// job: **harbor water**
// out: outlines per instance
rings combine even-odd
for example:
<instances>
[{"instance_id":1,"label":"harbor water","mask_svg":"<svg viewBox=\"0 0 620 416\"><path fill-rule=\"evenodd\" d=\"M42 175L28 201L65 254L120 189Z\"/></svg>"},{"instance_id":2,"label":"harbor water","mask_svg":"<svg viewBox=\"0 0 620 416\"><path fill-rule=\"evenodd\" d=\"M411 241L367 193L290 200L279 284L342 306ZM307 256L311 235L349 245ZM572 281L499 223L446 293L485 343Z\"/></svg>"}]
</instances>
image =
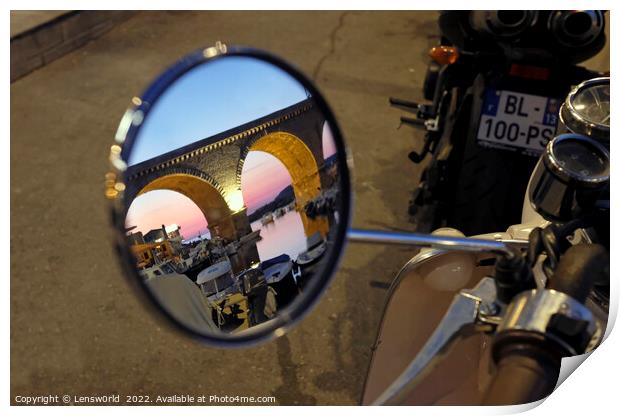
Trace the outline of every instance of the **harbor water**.
<instances>
[{"instance_id":1,"label":"harbor water","mask_svg":"<svg viewBox=\"0 0 620 416\"><path fill-rule=\"evenodd\" d=\"M280 217L275 218L273 222L263 225L260 220L255 221L250 225L253 231L260 229L261 240L257 243L257 247L260 259L262 261L284 254L289 255L292 260L296 259L298 255L307 249L306 237L301 217L299 213L293 210L286 213Z\"/></svg>"}]
</instances>

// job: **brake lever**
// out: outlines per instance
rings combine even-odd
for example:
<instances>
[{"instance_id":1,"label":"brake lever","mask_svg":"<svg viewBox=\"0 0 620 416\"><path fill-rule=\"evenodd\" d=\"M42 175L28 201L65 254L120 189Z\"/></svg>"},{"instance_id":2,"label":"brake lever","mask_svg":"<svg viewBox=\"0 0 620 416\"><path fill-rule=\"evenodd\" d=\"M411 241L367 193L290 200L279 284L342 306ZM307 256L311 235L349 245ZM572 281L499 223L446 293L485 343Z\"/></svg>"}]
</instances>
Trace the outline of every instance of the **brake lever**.
<instances>
[{"instance_id":1,"label":"brake lever","mask_svg":"<svg viewBox=\"0 0 620 416\"><path fill-rule=\"evenodd\" d=\"M469 336L477 332L492 332L501 321L497 314L500 308L496 301L496 286L493 278L485 277L472 289L463 289L456 296L434 332L414 359L398 378L376 399L373 405L400 405L411 392L443 359L454 341L459 338Z\"/></svg>"}]
</instances>

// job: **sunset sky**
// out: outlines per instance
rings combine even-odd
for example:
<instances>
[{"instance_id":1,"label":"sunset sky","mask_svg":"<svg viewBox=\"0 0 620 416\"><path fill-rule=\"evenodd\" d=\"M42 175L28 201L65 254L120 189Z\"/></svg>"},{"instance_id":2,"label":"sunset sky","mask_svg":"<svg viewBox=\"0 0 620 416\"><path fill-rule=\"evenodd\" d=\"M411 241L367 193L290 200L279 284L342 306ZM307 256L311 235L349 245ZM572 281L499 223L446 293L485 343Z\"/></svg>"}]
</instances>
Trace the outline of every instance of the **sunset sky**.
<instances>
[{"instance_id":1,"label":"sunset sky","mask_svg":"<svg viewBox=\"0 0 620 416\"><path fill-rule=\"evenodd\" d=\"M243 124L307 99L309 95L300 83L279 68L253 58L241 57L225 57L197 67L180 77L157 101L144 121L127 162L132 165Z\"/></svg>"},{"instance_id":2,"label":"sunset sky","mask_svg":"<svg viewBox=\"0 0 620 416\"><path fill-rule=\"evenodd\" d=\"M307 98L307 93L300 84L278 68L250 58L231 57L220 60L193 70L182 78L159 99L147 117L129 159L129 164L135 164L190 143L240 125L294 104ZM143 194L134 200L129 210L126 221L127 226L137 225L136 231L147 232L162 225L178 224L181 228L181 233L185 239L191 239L206 231L207 224L203 214L189 198L172 191L158 190ZM242 172L242 190L244 201L249 213L270 201L283 189L291 183L290 176L282 163L270 154L253 151L248 154ZM324 158L335 153L335 145L329 129L326 125L323 131L323 144Z\"/></svg>"},{"instance_id":3,"label":"sunset sky","mask_svg":"<svg viewBox=\"0 0 620 416\"><path fill-rule=\"evenodd\" d=\"M263 152L249 152L244 164L241 179L241 187L245 205L248 209L249 214L274 199L277 194L286 187L291 184L291 179L290 175L283 164L275 157L270 154Z\"/></svg>"},{"instance_id":4,"label":"sunset sky","mask_svg":"<svg viewBox=\"0 0 620 416\"><path fill-rule=\"evenodd\" d=\"M162 190L147 192L135 199L128 212L126 219L126 226L138 226L131 232L136 232L140 231L144 234L152 229L161 228L161 224L166 225L176 224L181 227L180 233L186 239L190 239L201 234L205 234L207 230L207 224L203 214L197 206L188 198L174 191Z\"/></svg>"}]
</instances>

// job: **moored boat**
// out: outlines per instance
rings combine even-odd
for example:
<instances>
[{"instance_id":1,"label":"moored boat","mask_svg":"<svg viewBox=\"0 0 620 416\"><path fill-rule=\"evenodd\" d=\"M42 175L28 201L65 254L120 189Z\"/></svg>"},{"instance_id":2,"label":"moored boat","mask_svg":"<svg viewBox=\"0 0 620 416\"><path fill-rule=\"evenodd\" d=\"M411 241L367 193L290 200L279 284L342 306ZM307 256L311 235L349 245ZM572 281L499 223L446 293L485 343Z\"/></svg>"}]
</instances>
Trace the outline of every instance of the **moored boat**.
<instances>
[{"instance_id":1,"label":"moored boat","mask_svg":"<svg viewBox=\"0 0 620 416\"><path fill-rule=\"evenodd\" d=\"M307 266L313 264L319 260L325 252L327 247L327 243L318 232L310 236L307 240L307 250L304 252L299 254L295 262L297 264L301 266Z\"/></svg>"},{"instance_id":2,"label":"moored boat","mask_svg":"<svg viewBox=\"0 0 620 416\"><path fill-rule=\"evenodd\" d=\"M293 274L294 265L289 256L285 254L273 258L262 262L260 267L263 271L266 283L275 290L278 310L290 304L299 293L299 289Z\"/></svg>"},{"instance_id":3,"label":"moored boat","mask_svg":"<svg viewBox=\"0 0 620 416\"><path fill-rule=\"evenodd\" d=\"M231 268L231 263L226 259L224 259L202 270L197 276L196 282L200 287L203 293L210 301L215 302L220 300L230 293L235 290L236 279L234 279Z\"/></svg>"},{"instance_id":4,"label":"moored boat","mask_svg":"<svg viewBox=\"0 0 620 416\"><path fill-rule=\"evenodd\" d=\"M261 219L261 223L262 225L266 225L274 222L274 217L272 213L265 213Z\"/></svg>"},{"instance_id":5,"label":"moored boat","mask_svg":"<svg viewBox=\"0 0 620 416\"><path fill-rule=\"evenodd\" d=\"M146 267L137 271L143 278L148 279L156 278L164 275L171 274L176 272L170 261L166 261L166 262L155 264L149 267Z\"/></svg>"},{"instance_id":6,"label":"moored boat","mask_svg":"<svg viewBox=\"0 0 620 416\"><path fill-rule=\"evenodd\" d=\"M209 302L214 308L214 320L218 325L221 330L228 332L236 332L248 328L250 324L248 317L249 313L247 297L243 294L239 282L232 273L232 267L229 259L223 259L206 268L198 274L196 282L199 286Z\"/></svg>"}]
</instances>

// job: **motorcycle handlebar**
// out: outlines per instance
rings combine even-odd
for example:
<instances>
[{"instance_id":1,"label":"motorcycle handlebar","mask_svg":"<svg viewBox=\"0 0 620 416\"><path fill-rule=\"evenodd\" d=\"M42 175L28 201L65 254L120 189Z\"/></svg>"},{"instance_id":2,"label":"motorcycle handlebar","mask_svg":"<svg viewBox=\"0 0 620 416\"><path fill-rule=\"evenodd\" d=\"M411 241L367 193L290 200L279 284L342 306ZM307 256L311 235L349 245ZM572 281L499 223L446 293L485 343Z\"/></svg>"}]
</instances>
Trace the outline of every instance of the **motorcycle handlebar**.
<instances>
[{"instance_id":1,"label":"motorcycle handlebar","mask_svg":"<svg viewBox=\"0 0 620 416\"><path fill-rule=\"evenodd\" d=\"M513 330L507 333L499 333L493 341L493 355L497 366L495 375L483 399L484 405L511 405L528 403L543 399L552 393L557 383L562 359L568 352L543 334L522 330ZM562 257L549 284L549 288L562 292L583 303L597 278L608 274L609 257L605 248L595 244L581 244L569 248Z\"/></svg>"},{"instance_id":2,"label":"motorcycle handlebar","mask_svg":"<svg viewBox=\"0 0 620 416\"><path fill-rule=\"evenodd\" d=\"M580 302L584 303L595 282L603 277L608 276L609 272L609 256L607 251L602 245L594 244L581 244L570 247L563 256L556 269L550 283L549 288L565 293Z\"/></svg>"},{"instance_id":3,"label":"motorcycle handlebar","mask_svg":"<svg viewBox=\"0 0 620 416\"><path fill-rule=\"evenodd\" d=\"M510 351L504 351L502 358L498 361L495 375L483 399L483 405L514 405L528 403L543 399L552 393L557 383L561 361L553 357L541 347L526 344L512 343Z\"/></svg>"}]
</instances>

